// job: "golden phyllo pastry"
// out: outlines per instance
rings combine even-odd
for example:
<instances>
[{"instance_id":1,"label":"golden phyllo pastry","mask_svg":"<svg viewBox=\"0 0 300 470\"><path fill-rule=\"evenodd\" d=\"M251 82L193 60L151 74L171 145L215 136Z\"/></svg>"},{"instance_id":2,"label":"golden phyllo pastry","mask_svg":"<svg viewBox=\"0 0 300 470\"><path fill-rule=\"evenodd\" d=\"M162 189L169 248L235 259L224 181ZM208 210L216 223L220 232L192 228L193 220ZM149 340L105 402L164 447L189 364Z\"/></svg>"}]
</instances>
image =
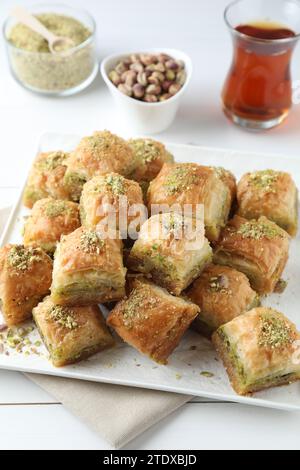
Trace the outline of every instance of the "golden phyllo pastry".
<instances>
[{"instance_id":1,"label":"golden phyllo pastry","mask_svg":"<svg viewBox=\"0 0 300 470\"><path fill-rule=\"evenodd\" d=\"M294 182L288 173L271 170L264 170L251 173L246 173L241 179L238 185L237 193L238 203L238 214L243 217L250 219L257 218L263 215L274 222L288 232L291 236L295 236L297 232L298 218L298 192Z\"/></svg>"},{"instance_id":2,"label":"golden phyllo pastry","mask_svg":"<svg viewBox=\"0 0 300 470\"><path fill-rule=\"evenodd\" d=\"M232 385L237 394L244 395L271 387L287 384L300 379L300 366L296 351L299 346L300 335L295 325L282 314L270 308L260 307L252 310L234 319L230 322L220 327L213 335L213 342L225 366Z\"/></svg>"},{"instance_id":3,"label":"golden phyllo pastry","mask_svg":"<svg viewBox=\"0 0 300 470\"><path fill-rule=\"evenodd\" d=\"M164 163L172 163L174 159L173 155L169 152L167 150L164 144L155 140L148 138L140 138L136 139L130 139L128 142L133 151L135 160L135 168L129 177L137 181L144 187L157 176Z\"/></svg>"},{"instance_id":4,"label":"golden phyllo pastry","mask_svg":"<svg viewBox=\"0 0 300 470\"><path fill-rule=\"evenodd\" d=\"M50 359L54 366L58 367L77 362L114 345L114 341L106 325L98 305L79 307L69 307L57 305L53 303L50 297L47 297L33 309L33 316L43 341L50 354Z\"/></svg>"},{"instance_id":5,"label":"golden phyllo pastry","mask_svg":"<svg viewBox=\"0 0 300 470\"><path fill-rule=\"evenodd\" d=\"M41 248L25 247L22 245L7 245L0 249L0 299L1 311L8 326L13 326L31 318L32 310L44 296L48 294L51 285L52 265L52 260Z\"/></svg>"},{"instance_id":6,"label":"golden phyllo pastry","mask_svg":"<svg viewBox=\"0 0 300 470\"><path fill-rule=\"evenodd\" d=\"M280 278L288 259L289 243L289 235L277 225L266 218L262 216L257 220L248 220L238 216L235 216L222 231L219 241L216 245L216 249L214 255L214 262L217 264L226 265L244 273L249 279L254 290L261 294L267 294L273 292Z\"/></svg>"},{"instance_id":7,"label":"golden phyllo pastry","mask_svg":"<svg viewBox=\"0 0 300 470\"><path fill-rule=\"evenodd\" d=\"M217 174L216 170L210 167L202 166L195 163L179 163L177 164L165 164L156 178L150 184L147 195L149 208L151 211L151 205L158 205L167 206L179 205L183 211L187 204L190 204L193 210L193 217L199 217L198 210L201 204L204 210L204 220L207 238L212 242L218 239L221 228L226 224L230 210L232 198L229 188ZM200 217L203 216L203 212L200 212Z\"/></svg>"},{"instance_id":8,"label":"golden phyllo pastry","mask_svg":"<svg viewBox=\"0 0 300 470\"><path fill-rule=\"evenodd\" d=\"M116 228L122 230L122 234L126 237L129 224L136 219L143 204L143 198L142 191L138 183L134 181L126 179L121 175L114 173L110 173L106 175L98 176L93 178L84 185L80 201L80 212L82 224L88 228L94 228L100 223L109 225L111 216L113 218L112 222Z\"/></svg>"},{"instance_id":9,"label":"golden phyllo pastry","mask_svg":"<svg viewBox=\"0 0 300 470\"><path fill-rule=\"evenodd\" d=\"M131 251L127 262L129 267L133 270L147 274L151 274L153 280L159 285L166 288L173 294L178 295L198 276L204 268L212 259L212 250L207 239L205 238L203 225L201 221L184 216L178 213L155 214L143 224L140 231L138 239L135 243Z\"/></svg>"},{"instance_id":10,"label":"golden phyllo pastry","mask_svg":"<svg viewBox=\"0 0 300 470\"><path fill-rule=\"evenodd\" d=\"M76 149L71 154L67 164L67 170L65 176L65 183L69 189L73 200L78 201L80 197L83 185L87 181L93 177L98 175L102 175L113 172L126 176L130 174L134 167L134 156L131 148L125 140L107 131L99 131L90 136L82 138Z\"/></svg>"},{"instance_id":11,"label":"golden phyllo pastry","mask_svg":"<svg viewBox=\"0 0 300 470\"><path fill-rule=\"evenodd\" d=\"M30 215L25 222L23 240L25 246L38 246L40 247L50 254L54 253L57 243L60 239L61 235L65 235L72 232L80 226L79 208L78 204L70 201L58 200L50 198L38 200L34 205Z\"/></svg>"},{"instance_id":12,"label":"golden phyllo pastry","mask_svg":"<svg viewBox=\"0 0 300 470\"><path fill-rule=\"evenodd\" d=\"M191 301L199 306L201 312L194 321L193 326L197 331L209 337L213 332L222 325L230 321L234 318L246 312L259 305L259 297L255 291L251 288L248 278L242 273L234 269L224 266L209 264L205 269L197 280L193 284L193 286L188 290L187 294Z\"/></svg>"},{"instance_id":13,"label":"golden phyllo pastry","mask_svg":"<svg viewBox=\"0 0 300 470\"><path fill-rule=\"evenodd\" d=\"M70 197L69 193L64 183L64 177L66 169L66 161L69 154L61 151L54 151L52 152L43 152L38 154L30 171L23 197L23 202L25 206L32 208L35 202L41 199L49 197L59 199L68 200Z\"/></svg>"},{"instance_id":14,"label":"golden phyllo pastry","mask_svg":"<svg viewBox=\"0 0 300 470\"><path fill-rule=\"evenodd\" d=\"M190 302L178 297L171 296L166 290L144 280L134 280L133 287L129 296L117 304L108 317L108 323L119 335L123 340L158 363L166 364L168 358L179 342L184 333L199 311L198 307Z\"/></svg>"},{"instance_id":15,"label":"golden phyllo pastry","mask_svg":"<svg viewBox=\"0 0 300 470\"><path fill-rule=\"evenodd\" d=\"M81 227L70 234L62 237L60 242L57 246L55 254L53 272L53 279L51 289L51 295L53 302L62 305L88 305L115 300L122 298L125 292L125 280L126 270L123 265L122 252L122 241L119 239L112 239L110 238L102 239L96 231L90 230Z\"/></svg>"},{"instance_id":16,"label":"golden phyllo pastry","mask_svg":"<svg viewBox=\"0 0 300 470\"><path fill-rule=\"evenodd\" d=\"M231 203L232 205L236 198L237 187L236 183L236 179L232 172L222 167L211 167L215 172L217 175L229 189L231 196Z\"/></svg>"}]
</instances>

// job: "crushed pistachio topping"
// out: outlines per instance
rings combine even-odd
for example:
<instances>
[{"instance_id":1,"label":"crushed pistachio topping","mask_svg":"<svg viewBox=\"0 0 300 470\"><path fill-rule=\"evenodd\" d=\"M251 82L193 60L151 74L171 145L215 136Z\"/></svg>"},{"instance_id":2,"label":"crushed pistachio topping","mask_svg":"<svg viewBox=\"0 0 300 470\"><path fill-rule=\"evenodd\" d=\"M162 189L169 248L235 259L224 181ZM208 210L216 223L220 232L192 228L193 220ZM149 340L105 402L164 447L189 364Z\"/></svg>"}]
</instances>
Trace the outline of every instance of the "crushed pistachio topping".
<instances>
[{"instance_id":1,"label":"crushed pistachio topping","mask_svg":"<svg viewBox=\"0 0 300 470\"><path fill-rule=\"evenodd\" d=\"M222 179L223 178L229 173L225 168L221 167L209 167L213 170L214 170L217 176Z\"/></svg>"},{"instance_id":2,"label":"crushed pistachio topping","mask_svg":"<svg viewBox=\"0 0 300 470\"><path fill-rule=\"evenodd\" d=\"M221 275L210 277L209 282L209 290L212 292L226 293L231 294L232 292L228 289L229 285L229 281L227 276L222 274Z\"/></svg>"},{"instance_id":3,"label":"crushed pistachio topping","mask_svg":"<svg viewBox=\"0 0 300 470\"><path fill-rule=\"evenodd\" d=\"M8 261L9 265L19 271L23 272L27 270L33 263L38 262L42 260L41 253L42 253L39 248L29 247L25 247L22 245L13 245L10 250L8 254Z\"/></svg>"},{"instance_id":4,"label":"crushed pistachio topping","mask_svg":"<svg viewBox=\"0 0 300 470\"><path fill-rule=\"evenodd\" d=\"M123 319L124 325L128 328L132 328L135 322L142 320L147 320L148 318L147 310L153 307L157 304L157 299L151 297L151 293L147 288L142 291L138 288L134 288L131 293L129 297L125 303L123 313Z\"/></svg>"},{"instance_id":5,"label":"crushed pistachio topping","mask_svg":"<svg viewBox=\"0 0 300 470\"><path fill-rule=\"evenodd\" d=\"M125 179L123 176L119 175L115 174L117 175L107 175L105 178L105 183L109 188L114 195L123 195L125 192Z\"/></svg>"},{"instance_id":6,"label":"crushed pistachio topping","mask_svg":"<svg viewBox=\"0 0 300 470\"><path fill-rule=\"evenodd\" d=\"M115 135L108 131L97 131L99 132L94 132L94 134L90 136L84 137L78 147L88 148L96 159L101 160L106 157L110 157L110 160L115 158L116 155L124 153L124 150L127 151L127 146L131 154L131 150L130 148L123 139Z\"/></svg>"},{"instance_id":7,"label":"crushed pistachio topping","mask_svg":"<svg viewBox=\"0 0 300 470\"><path fill-rule=\"evenodd\" d=\"M68 156L68 153L60 151L56 151L48 154L46 158L44 159L39 160L37 163L38 168L43 171L51 171L55 169L59 166L61 165L65 165L65 161Z\"/></svg>"},{"instance_id":8,"label":"crushed pistachio topping","mask_svg":"<svg viewBox=\"0 0 300 470\"><path fill-rule=\"evenodd\" d=\"M101 239L96 231L93 231L89 230L91 231L86 231L81 235L80 240L80 246L82 250L86 253L93 254L100 254L103 249L104 245L105 245L104 240Z\"/></svg>"},{"instance_id":9,"label":"crushed pistachio topping","mask_svg":"<svg viewBox=\"0 0 300 470\"><path fill-rule=\"evenodd\" d=\"M70 210L70 206L68 205L67 201L59 200L54 200L52 201L47 203L46 207L45 208L45 215L50 218L54 218L57 217L65 212Z\"/></svg>"},{"instance_id":10,"label":"crushed pistachio topping","mask_svg":"<svg viewBox=\"0 0 300 470\"><path fill-rule=\"evenodd\" d=\"M244 238L251 238L257 240L264 238L272 239L276 237L282 237L281 230L275 224L271 224L267 222L259 220L253 220L245 222L241 225L237 232L239 234Z\"/></svg>"},{"instance_id":11,"label":"crushed pistachio topping","mask_svg":"<svg viewBox=\"0 0 300 470\"><path fill-rule=\"evenodd\" d=\"M250 174L249 179L250 184L261 190L265 192L276 192L275 183L277 182L279 173L273 170L266 170L262 171L258 171Z\"/></svg>"},{"instance_id":12,"label":"crushed pistachio topping","mask_svg":"<svg viewBox=\"0 0 300 470\"><path fill-rule=\"evenodd\" d=\"M179 165L175 165L167 177L166 181L164 185L167 195L172 195L178 192L183 190L190 189L190 186L197 184L199 181L199 177L197 174L197 168L192 164L181 164Z\"/></svg>"},{"instance_id":13,"label":"crushed pistachio topping","mask_svg":"<svg viewBox=\"0 0 300 470\"><path fill-rule=\"evenodd\" d=\"M210 378L214 377L214 374L211 372L207 371L204 371L200 372L200 375L206 377L206 378Z\"/></svg>"},{"instance_id":14,"label":"crushed pistachio topping","mask_svg":"<svg viewBox=\"0 0 300 470\"><path fill-rule=\"evenodd\" d=\"M145 163L149 163L155 160L160 156L161 152L161 144L150 139L133 139L129 141L129 143L133 150L137 158L141 161Z\"/></svg>"},{"instance_id":15,"label":"crushed pistachio topping","mask_svg":"<svg viewBox=\"0 0 300 470\"><path fill-rule=\"evenodd\" d=\"M51 308L48 314L48 318L55 321L56 322L60 325L68 329L72 330L78 327L79 326L77 321L75 320L74 315L74 311L67 307L59 306L60 305L56 305L52 307Z\"/></svg>"},{"instance_id":16,"label":"crushed pistachio topping","mask_svg":"<svg viewBox=\"0 0 300 470\"><path fill-rule=\"evenodd\" d=\"M268 317L264 316L260 316L260 329L258 343L259 347L265 347L275 349L285 346L293 342L292 328L280 317L272 316Z\"/></svg>"}]
</instances>

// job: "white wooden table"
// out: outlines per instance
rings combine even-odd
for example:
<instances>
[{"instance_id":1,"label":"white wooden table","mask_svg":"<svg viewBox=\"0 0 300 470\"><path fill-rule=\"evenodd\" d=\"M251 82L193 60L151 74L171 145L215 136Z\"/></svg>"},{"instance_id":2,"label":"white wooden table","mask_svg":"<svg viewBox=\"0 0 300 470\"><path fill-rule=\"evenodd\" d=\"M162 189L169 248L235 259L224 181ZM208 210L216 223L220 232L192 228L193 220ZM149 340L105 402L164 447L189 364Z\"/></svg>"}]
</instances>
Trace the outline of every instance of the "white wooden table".
<instances>
[{"instance_id":1,"label":"white wooden table","mask_svg":"<svg viewBox=\"0 0 300 470\"><path fill-rule=\"evenodd\" d=\"M99 57L124 49L141 49L149 47L178 47L191 55L195 68L192 82L174 125L160 136L162 140L183 143L194 143L202 145L294 155L298 155L300 165L300 105L295 107L287 123L275 130L261 134L248 133L234 127L225 120L220 109L220 89L231 58L230 38L223 23L222 14L227 0L208 2L192 0L152 0L148 2L136 0L111 0L106 2L97 0L72 0L72 5L82 6L90 11L97 19ZM42 97L26 92L12 80L7 67L3 39L0 45L0 162L0 207L12 204L33 152L39 135L46 130L85 134L97 129L108 128L125 136L130 135L130 130L125 123L118 120L108 93L99 76L91 87L80 95L64 99ZM202 402L198 401L186 405L135 440L127 447L134 449L189 449L242 448L246 449L263 448L285 449L300 448L299 439L300 414L255 408L231 404ZM0 449L106 449L108 445L70 414L50 396L18 373L0 371ZM9 0L0 0L0 20L6 17L13 2ZM295 81L300 79L300 48L296 51L293 69ZM18 0L25 6L31 4L33 0Z\"/></svg>"}]
</instances>

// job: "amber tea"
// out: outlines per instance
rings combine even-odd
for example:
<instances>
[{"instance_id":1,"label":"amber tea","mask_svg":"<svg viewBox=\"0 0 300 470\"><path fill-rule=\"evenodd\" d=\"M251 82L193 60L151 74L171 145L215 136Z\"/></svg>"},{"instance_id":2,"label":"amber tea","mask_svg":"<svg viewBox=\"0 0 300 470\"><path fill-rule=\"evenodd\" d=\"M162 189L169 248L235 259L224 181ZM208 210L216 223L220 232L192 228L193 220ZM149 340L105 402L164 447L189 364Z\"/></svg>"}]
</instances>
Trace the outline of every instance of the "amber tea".
<instances>
[{"instance_id":1,"label":"amber tea","mask_svg":"<svg viewBox=\"0 0 300 470\"><path fill-rule=\"evenodd\" d=\"M260 23L239 25L235 29L238 34L234 37L235 47L233 62L223 90L223 101L225 113L234 120L238 119L241 123L245 122L249 126L253 122L255 127L272 127L282 121L287 114L292 104L292 91L290 65L294 43L287 40L296 37L296 33L283 25L275 24L271 23Z\"/></svg>"}]
</instances>

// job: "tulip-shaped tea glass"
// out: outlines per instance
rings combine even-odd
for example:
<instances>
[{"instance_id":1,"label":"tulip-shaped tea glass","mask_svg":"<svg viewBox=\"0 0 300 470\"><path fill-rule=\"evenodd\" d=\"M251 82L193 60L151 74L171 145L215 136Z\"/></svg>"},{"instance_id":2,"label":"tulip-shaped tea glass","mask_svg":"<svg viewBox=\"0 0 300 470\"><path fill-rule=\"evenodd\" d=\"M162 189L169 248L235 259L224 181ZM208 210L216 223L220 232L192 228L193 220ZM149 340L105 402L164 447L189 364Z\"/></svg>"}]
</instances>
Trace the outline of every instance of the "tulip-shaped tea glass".
<instances>
[{"instance_id":1,"label":"tulip-shaped tea glass","mask_svg":"<svg viewBox=\"0 0 300 470\"><path fill-rule=\"evenodd\" d=\"M224 112L234 123L250 129L269 129L281 123L288 114L292 104L292 87L290 67L293 51L300 35L300 0L237 0L229 5L225 11L225 21L232 35L234 47L234 54L232 64L224 86L222 96Z\"/></svg>"}]
</instances>

